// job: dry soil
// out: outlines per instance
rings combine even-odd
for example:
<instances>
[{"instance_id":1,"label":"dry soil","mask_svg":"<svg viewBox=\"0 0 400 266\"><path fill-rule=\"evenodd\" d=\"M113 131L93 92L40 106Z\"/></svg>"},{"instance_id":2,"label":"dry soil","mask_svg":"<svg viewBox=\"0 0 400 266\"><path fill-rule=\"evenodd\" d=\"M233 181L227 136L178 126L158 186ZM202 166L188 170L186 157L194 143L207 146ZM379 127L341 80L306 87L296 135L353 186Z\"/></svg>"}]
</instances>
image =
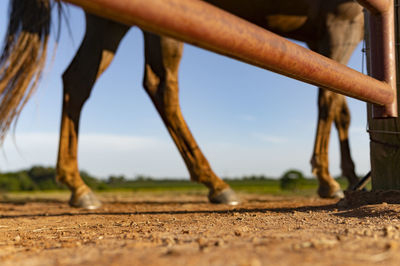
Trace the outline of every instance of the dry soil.
<instances>
[{"instance_id":1,"label":"dry soil","mask_svg":"<svg viewBox=\"0 0 400 266\"><path fill-rule=\"evenodd\" d=\"M314 197L283 197L242 194L243 204L234 207L208 204L204 194L139 193L126 195L108 194L101 196L105 206L98 210L90 211L71 208L66 204L67 195L57 198L10 199L4 196L0 204L0 266L30 265L211 265L378 265L398 265L400 260L400 205L387 203L349 207L340 207L335 200L325 200Z\"/></svg>"}]
</instances>

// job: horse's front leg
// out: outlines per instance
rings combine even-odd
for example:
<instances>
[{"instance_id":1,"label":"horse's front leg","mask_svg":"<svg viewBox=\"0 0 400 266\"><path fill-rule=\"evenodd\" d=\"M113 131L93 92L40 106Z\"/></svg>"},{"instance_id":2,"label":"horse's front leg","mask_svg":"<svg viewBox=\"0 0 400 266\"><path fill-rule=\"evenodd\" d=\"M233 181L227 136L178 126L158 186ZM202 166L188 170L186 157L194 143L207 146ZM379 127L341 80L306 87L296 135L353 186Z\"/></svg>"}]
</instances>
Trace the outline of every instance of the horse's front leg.
<instances>
[{"instance_id":1,"label":"horse's front leg","mask_svg":"<svg viewBox=\"0 0 400 266\"><path fill-rule=\"evenodd\" d=\"M328 153L330 134L336 107L337 109L338 99L342 96L324 89L320 88L318 98L318 116L317 131L315 140L313 156L311 160L312 170L313 174L318 178L319 184L318 193L321 198L341 198L344 196L339 184L332 178L329 172L329 164Z\"/></svg>"},{"instance_id":2,"label":"horse's front leg","mask_svg":"<svg viewBox=\"0 0 400 266\"><path fill-rule=\"evenodd\" d=\"M145 75L143 83L145 89L153 102L170 134L182 156L190 174L192 180L203 184L209 188L209 200L214 203L238 204L238 199L232 189L214 173L191 133L182 115L179 102L178 74L178 70L183 48L183 44L170 38L162 37L144 31L145 45Z\"/></svg>"},{"instance_id":3,"label":"horse's front leg","mask_svg":"<svg viewBox=\"0 0 400 266\"><path fill-rule=\"evenodd\" d=\"M93 86L96 80L111 62L113 58L120 41L128 29L128 27L90 15L86 15L86 31L84 39L76 55L63 76L63 103L61 127L58 158L57 165L57 180L62 183L68 186L72 193L71 197L69 202L71 206L92 209L98 208L101 204L80 176L77 157L78 147L79 121L82 108L85 102L89 97Z\"/></svg>"}]
</instances>

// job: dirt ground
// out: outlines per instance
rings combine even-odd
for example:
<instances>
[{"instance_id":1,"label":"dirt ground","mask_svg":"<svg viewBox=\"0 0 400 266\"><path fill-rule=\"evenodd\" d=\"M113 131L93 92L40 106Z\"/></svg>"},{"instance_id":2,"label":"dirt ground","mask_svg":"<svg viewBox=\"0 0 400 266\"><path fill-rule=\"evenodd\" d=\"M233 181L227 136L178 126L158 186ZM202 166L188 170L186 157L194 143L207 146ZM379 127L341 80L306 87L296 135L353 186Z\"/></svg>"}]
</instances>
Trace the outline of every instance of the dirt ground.
<instances>
[{"instance_id":1,"label":"dirt ground","mask_svg":"<svg viewBox=\"0 0 400 266\"><path fill-rule=\"evenodd\" d=\"M130 193L125 195L115 194L105 194L101 196L105 204L101 209L93 211L82 210L71 208L66 204L67 194L57 198L36 198L26 200L4 197L0 204L0 266L30 265L210 265L239 265L243 266L282 265L398 265L400 260L400 205L384 203L357 207L339 207L334 200L323 200L316 197L282 197L251 194L241 194L244 203L235 207L208 204L204 194Z\"/></svg>"}]
</instances>

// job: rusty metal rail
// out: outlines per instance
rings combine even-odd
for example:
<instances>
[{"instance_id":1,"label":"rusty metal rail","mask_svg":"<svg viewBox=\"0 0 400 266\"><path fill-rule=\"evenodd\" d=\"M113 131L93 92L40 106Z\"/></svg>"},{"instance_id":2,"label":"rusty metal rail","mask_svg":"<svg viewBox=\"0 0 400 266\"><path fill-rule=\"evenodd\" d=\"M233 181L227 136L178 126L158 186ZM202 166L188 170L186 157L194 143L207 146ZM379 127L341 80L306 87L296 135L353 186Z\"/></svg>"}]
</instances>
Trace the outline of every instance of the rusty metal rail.
<instances>
[{"instance_id":1,"label":"rusty metal rail","mask_svg":"<svg viewBox=\"0 0 400 266\"><path fill-rule=\"evenodd\" d=\"M130 25L136 25L153 32L173 37L177 39L266 69L352 97L361 100L381 106L376 116L385 117L392 117L397 116L396 106L394 105L395 95L393 88L393 78L387 78L386 71L377 74L379 80L372 78L291 42L281 37L209 4L199 0L62 0L82 7L89 12ZM379 17L374 25L380 29L385 29L382 25L387 17L381 15L388 12L386 3L394 0L358 0L373 12L374 16ZM382 42L374 50L380 50ZM383 60L382 64L387 66L387 60ZM392 54L389 60L394 60L394 54Z\"/></svg>"},{"instance_id":2,"label":"rusty metal rail","mask_svg":"<svg viewBox=\"0 0 400 266\"><path fill-rule=\"evenodd\" d=\"M397 99L396 78L395 41L394 10L394 0L358 0L370 13L366 16L369 21L369 40L370 45L369 56L371 60L370 71L371 76L379 80L381 80L389 84L393 91L394 95L394 100L392 104L386 105L384 107L374 106L373 111L373 117L390 117L397 116Z\"/></svg>"}]
</instances>

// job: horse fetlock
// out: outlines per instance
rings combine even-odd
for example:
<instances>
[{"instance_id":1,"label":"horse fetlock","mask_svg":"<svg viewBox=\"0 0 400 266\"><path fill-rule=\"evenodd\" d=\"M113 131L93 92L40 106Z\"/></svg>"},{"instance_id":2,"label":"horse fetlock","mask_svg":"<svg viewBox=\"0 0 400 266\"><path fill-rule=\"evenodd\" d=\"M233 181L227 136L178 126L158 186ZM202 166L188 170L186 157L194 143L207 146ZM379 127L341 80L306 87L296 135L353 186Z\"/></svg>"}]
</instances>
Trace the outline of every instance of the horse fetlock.
<instances>
[{"instance_id":1,"label":"horse fetlock","mask_svg":"<svg viewBox=\"0 0 400 266\"><path fill-rule=\"evenodd\" d=\"M313 159L317 157L312 158L312 172L314 176L318 179L319 184L318 191L317 190L318 194L321 198L343 198L344 196L343 192L341 189L339 184L330 176L329 172L328 167L323 164L319 163L318 164L318 159Z\"/></svg>"},{"instance_id":2,"label":"horse fetlock","mask_svg":"<svg viewBox=\"0 0 400 266\"><path fill-rule=\"evenodd\" d=\"M59 171L57 170L55 179L58 184L61 185L67 185L66 179L67 180L68 178L66 173L62 171Z\"/></svg>"},{"instance_id":3,"label":"horse fetlock","mask_svg":"<svg viewBox=\"0 0 400 266\"><path fill-rule=\"evenodd\" d=\"M222 204L237 205L239 202L239 200L235 193L226 182L219 178L213 173L204 174L199 174L193 173L191 176L191 180L197 182L201 183L209 188L208 198L211 203Z\"/></svg>"},{"instance_id":4,"label":"horse fetlock","mask_svg":"<svg viewBox=\"0 0 400 266\"><path fill-rule=\"evenodd\" d=\"M191 175L190 177L192 181L200 183L204 185L212 191L216 193L218 193L225 189L229 188L229 185L221 179L215 175L212 171L206 171L210 173L199 173L199 171L194 171Z\"/></svg>"},{"instance_id":5,"label":"horse fetlock","mask_svg":"<svg viewBox=\"0 0 400 266\"><path fill-rule=\"evenodd\" d=\"M78 182L82 179L77 171L72 171L57 169L56 174L56 182L58 182L60 184L68 186L68 188L72 191L76 190L82 185L81 182Z\"/></svg>"}]
</instances>

